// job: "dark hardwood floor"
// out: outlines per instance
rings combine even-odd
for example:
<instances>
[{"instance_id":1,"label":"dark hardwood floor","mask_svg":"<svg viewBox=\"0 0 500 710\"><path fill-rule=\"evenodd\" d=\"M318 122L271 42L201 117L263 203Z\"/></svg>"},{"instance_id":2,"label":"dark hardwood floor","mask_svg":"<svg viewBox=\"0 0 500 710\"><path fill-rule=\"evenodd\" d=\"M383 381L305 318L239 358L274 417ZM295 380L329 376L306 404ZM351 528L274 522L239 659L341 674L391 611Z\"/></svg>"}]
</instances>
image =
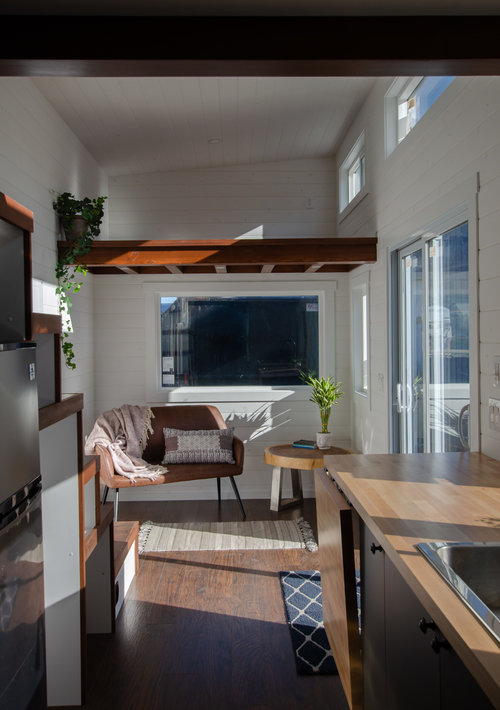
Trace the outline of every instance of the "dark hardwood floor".
<instances>
[{"instance_id":1,"label":"dark hardwood floor","mask_svg":"<svg viewBox=\"0 0 500 710\"><path fill-rule=\"evenodd\" d=\"M272 551L248 551L154 553L141 556L139 571L130 589L113 635L93 635L88 637L87 696L86 709L95 710L117 708L124 710L346 710L348 707L338 676L297 676L282 599L278 571L288 569L316 569L319 563L318 554L300 550ZM219 508L217 501L120 503L120 520L180 521L240 520L236 501L224 500ZM259 520L303 516L316 528L314 500L306 500L302 506L278 514L269 512L269 500L244 500L248 519Z\"/></svg>"}]
</instances>

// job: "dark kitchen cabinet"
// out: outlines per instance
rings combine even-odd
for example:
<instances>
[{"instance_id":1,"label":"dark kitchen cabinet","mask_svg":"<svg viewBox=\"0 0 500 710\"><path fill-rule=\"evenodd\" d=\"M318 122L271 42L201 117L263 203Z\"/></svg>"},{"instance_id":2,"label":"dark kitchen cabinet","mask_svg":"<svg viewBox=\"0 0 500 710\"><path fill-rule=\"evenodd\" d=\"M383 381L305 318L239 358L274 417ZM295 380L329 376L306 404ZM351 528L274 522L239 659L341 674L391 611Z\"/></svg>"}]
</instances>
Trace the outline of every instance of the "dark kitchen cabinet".
<instances>
[{"instance_id":1,"label":"dark kitchen cabinet","mask_svg":"<svg viewBox=\"0 0 500 710\"><path fill-rule=\"evenodd\" d=\"M362 647L364 710L472 710L494 710L492 705L458 656L444 638L426 611L364 523L361 527L361 561Z\"/></svg>"}]
</instances>

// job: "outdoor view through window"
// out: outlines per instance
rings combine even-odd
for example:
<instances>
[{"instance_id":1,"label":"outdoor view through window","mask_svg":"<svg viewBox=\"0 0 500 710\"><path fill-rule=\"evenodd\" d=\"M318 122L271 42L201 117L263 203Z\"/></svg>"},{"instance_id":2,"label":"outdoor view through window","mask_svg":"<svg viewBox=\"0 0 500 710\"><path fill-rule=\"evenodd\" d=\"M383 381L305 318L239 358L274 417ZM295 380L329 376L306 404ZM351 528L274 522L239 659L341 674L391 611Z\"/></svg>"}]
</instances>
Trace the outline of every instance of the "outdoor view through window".
<instances>
[{"instance_id":1,"label":"outdoor view through window","mask_svg":"<svg viewBox=\"0 0 500 710\"><path fill-rule=\"evenodd\" d=\"M160 301L161 333L161 387L186 386L210 386L301 385L300 372L319 371L318 295L281 295L279 296L197 297L162 296Z\"/></svg>"}]
</instances>

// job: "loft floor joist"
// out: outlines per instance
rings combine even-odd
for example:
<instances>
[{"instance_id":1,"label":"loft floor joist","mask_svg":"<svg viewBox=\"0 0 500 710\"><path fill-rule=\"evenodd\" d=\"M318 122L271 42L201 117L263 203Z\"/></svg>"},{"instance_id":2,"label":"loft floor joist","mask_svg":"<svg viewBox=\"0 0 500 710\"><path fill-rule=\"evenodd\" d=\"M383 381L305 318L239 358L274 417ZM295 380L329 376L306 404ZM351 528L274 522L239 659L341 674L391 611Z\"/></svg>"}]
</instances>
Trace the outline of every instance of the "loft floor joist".
<instances>
[{"instance_id":1,"label":"loft floor joist","mask_svg":"<svg viewBox=\"0 0 500 710\"><path fill-rule=\"evenodd\" d=\"M308 273L347 272L359 265L376 262L377 237L354 237L350 238L236 239L121 241L115 240L97 241L93 243L90 252L78 259L76 263L88 265L90 273L101 274L113 274L117 273L138 274L279 273ZM63 256L68 246L68 242L58 242L59 258Z\"/></svg>"}]
</instances>

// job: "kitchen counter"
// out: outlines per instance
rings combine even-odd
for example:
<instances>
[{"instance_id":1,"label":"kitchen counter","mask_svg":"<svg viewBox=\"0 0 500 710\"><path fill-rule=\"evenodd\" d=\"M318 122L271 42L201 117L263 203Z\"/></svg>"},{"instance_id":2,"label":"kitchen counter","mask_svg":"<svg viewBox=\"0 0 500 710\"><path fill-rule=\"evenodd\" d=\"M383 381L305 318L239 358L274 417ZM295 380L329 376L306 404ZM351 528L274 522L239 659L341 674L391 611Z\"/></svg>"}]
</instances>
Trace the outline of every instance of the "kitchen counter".
<instances>
[{"instance_id":1,"label":"kitchen counter","mask_svg":"<svg viewBox=\"0 0 500 710\"><path fill-rule=\"evenodd\" d=\"M325 456L325 466L406 582L495 706L500 708L500 646L416 548L416 543L428 541L500 542L500 462L478 453L450 453L446 454L411 454Z\"/></svg>"}]
</instances>

